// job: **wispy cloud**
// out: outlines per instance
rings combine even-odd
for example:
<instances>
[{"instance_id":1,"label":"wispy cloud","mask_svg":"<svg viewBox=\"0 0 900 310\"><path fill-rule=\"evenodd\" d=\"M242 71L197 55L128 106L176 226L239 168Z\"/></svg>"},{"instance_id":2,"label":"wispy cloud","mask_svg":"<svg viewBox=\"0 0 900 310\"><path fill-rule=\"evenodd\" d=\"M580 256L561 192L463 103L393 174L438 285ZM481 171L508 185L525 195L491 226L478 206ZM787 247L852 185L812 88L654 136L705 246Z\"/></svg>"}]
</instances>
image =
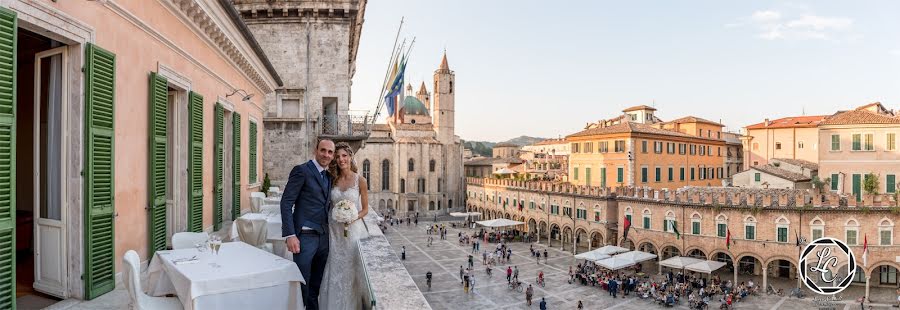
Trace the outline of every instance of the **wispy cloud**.
<instances>
[{"instance_id":1,"label":"wispy cloud","mask_svg":"<svg viewBox=\"0 0 900 310\"><path fill-rule=\"evenodd\" d=\"M895 56L900 56L900 48L892 50L891 49L890 53Z\"/></svg>"},{"instance_id":2,"label":"wispy cloud","mask_svg":"<svg viewBox=\"0 0 900 310\"><path fill-rule=\"evenodd\" d=\"M847 31L853 24L853 20L845 17L831 17L808 14L791 17L786 17L784 13L776 10L763 10L753 12L750 16L742 19L742 22L726 24L726 27L748 26L757 29L757 37L767 40L814 39L831 40L835 39L835 34Z\"/></svg>"}]
</instances>

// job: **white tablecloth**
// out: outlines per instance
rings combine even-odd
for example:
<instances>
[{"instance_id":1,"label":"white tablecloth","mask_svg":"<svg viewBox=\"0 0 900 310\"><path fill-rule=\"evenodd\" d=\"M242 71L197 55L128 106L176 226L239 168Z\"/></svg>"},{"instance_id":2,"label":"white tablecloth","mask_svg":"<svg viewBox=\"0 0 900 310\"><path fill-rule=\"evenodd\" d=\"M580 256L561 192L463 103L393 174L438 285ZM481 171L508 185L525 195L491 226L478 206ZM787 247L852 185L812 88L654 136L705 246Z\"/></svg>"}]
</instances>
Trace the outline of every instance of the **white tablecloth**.
<instances>
[{"instance_id":1,"label":"white tablecloth","mask_svg":"<svg viewBox=\"0 0 900 310\"><path fill-rule=\"evenodd\" d=\"M284 241L286 238L281 236L282 228L282 220L280 214L272 214L248 213L241 216L241 218L252 219L265 219L267 223L267 241L273 244L274 254L285 258L292 261L293 254L287 251ZM231 236L233 240L239 240L239 235L237 229L237 225L232 225Z\"/></svg>"},{"instance_id":2,"label":"white tablecloth","mask_svg":"<svg viewBox=\"0 0 900 310\"><path fill-rule=\"evenodd\" d=\"M166 251L157 251L148 268L149 280L148 293L153 296L162 296L168 294L176 294L182 302L184 309L304 309L302 299L300 284L305 282L296 264L292 261L271 254L242 242L222 243L219 256L215 256L208 250L204 253L198 253L197 249L186 249ZM174 264L175 259L197 257L199 261L189 264ZM222 266L214 269L212 262Z\"/></svg>"},{"instance_id":3,"label":"white tablecloth","mask_svg":"<svg viewBox=\"0 0 900 310\"><path fill-rule=\"evenodd\" d=\"M267 197L263 199L263 204L266 205L280 205L281 201L281 197Z\"/></svg>"}]
</instances>

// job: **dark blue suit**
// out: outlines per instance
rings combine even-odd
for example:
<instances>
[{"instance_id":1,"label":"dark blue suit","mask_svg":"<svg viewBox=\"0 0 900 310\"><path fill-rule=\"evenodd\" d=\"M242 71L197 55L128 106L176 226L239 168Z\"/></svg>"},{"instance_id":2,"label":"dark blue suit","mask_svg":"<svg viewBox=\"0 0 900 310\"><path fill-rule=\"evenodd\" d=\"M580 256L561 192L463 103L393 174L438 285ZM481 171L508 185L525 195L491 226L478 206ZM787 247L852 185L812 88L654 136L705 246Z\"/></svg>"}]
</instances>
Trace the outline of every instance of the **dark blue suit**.
<instances>
[{"instance_id":1,"label":"dark blue suit","mask_svg":"<svg viewBox=\"0 0 900 310\"><path fill-rule=\"evenodd\" d=\"M293 259L298 266L307 284L301 286L305 309L318 310L318 298L329 250L328 221L328 208L330 201L331 179L327 174L324 178L318 171L315 164L312 160L304 164L295 166L291 172L283 194L280 207L282 219L282 236L296 235L300 243L300 253L293 255ZM303 226L314 229L300 232Z\"/></svg>"}]
</instances>

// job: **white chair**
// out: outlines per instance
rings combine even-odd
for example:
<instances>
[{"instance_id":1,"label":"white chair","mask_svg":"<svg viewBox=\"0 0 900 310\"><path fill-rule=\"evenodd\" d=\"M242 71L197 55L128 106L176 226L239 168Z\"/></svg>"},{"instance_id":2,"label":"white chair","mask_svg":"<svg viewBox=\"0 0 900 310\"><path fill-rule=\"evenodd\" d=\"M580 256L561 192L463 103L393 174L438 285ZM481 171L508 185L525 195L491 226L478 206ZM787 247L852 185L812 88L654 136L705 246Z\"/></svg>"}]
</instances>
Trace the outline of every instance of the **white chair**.
<instances>
[{"instance_id":1,"label":"white chair","mask_svg":"<svg viewBox=\"0 0 900 310\"><path fill-rule=\"evenodd\" d=\"M209 237L208 234L204 233L184 232L181 232L173 235L172 239L172 243L173 249L187 249L196 247L197 244L201 244L206 243Z\"/></svg>"},{"instance_id":2,"label":"white chair","mask_svg":"<svg viewBox=\"0 0 900 310\"><path fill-rule=\"evenodd\" d=\"M280 197L282 193L279 187L272 186L271 188L270 186L267 192L268 193L270 197Z\"/></svg>"},{"instance_id":3,"label":"white chair","mask_svg":"<svg viewBox=\"0 0 900 310\"><path fill-rule=\"evenodd\" d=\"M250 194L251 200L251 212L254 213L259 213L259 209L263 202L266 197L265 193L259 192L253 192Z\"/></svg>"},{"instance_id":4,"label":"white chair","mask_svg":"<svg viewBox=\"0 0 900 310\"><path fill-rule=\"evenodd\" d=\"M138 310L150 309L154 310L165 309L184 309L178 297L152 297L145 294L141 287L139 265L140 267L140 260L138 254L133 250L128 250L123 257L123 262L126 270L123 275L124 279L124 284L128 292L131 302L131 309Z\"/></svg>"},{"instance_id":5,"label":"white chair","mask_svg":"<svg viewBox=\"0 0 900 310\"><path fill-rule=\"evenodd\" d=\"M280 214L281 210L280 205L264 205L260 207L259 213L267 214L268 213L276 214Z\"/></svg>"},{"instance_id":6,"label":"white chair","mask_svg":"<svg viewBox=\"0 0 900 310\"><path fill-rule=\"evenodd\" d=\"M267 222L263 219L256 219L238 218L235 222L238 231L239 239L243 242L271 253L273 253L273 246L271 243L267 243Z\"/></svg>"}]
</instances>

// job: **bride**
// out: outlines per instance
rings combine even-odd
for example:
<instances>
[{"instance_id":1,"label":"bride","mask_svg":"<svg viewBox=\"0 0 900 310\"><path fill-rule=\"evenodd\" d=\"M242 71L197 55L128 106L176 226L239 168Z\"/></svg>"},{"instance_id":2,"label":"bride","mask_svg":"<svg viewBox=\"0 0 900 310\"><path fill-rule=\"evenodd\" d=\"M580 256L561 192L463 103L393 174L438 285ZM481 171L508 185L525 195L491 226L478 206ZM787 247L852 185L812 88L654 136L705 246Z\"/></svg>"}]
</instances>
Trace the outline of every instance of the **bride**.
<instances>
[{"instance_id":1,"label":"bride","mask_svg":"<svg viewBox=\"0 0 900 310\"><path fill-rule=\"evenodd\" d=\"M362 292L362 286L360 278L363 274L362 268L358 262L358 253L356 241L368 235L362 220L368 213L367 181L357 173L357 168L353 160L353 152L348 143L340 142L335 145L335 157L329 166L329 171L333 177L333 188L330 194L332 207L337 203L343 200L348 200L354 204L358 211L358 219L351 223L347 237L344 237L343 224L336 222L329 216L329 253L319 303L322 309L361 309L361 301L357 292Z\"/></svg>"}]
</instances>

